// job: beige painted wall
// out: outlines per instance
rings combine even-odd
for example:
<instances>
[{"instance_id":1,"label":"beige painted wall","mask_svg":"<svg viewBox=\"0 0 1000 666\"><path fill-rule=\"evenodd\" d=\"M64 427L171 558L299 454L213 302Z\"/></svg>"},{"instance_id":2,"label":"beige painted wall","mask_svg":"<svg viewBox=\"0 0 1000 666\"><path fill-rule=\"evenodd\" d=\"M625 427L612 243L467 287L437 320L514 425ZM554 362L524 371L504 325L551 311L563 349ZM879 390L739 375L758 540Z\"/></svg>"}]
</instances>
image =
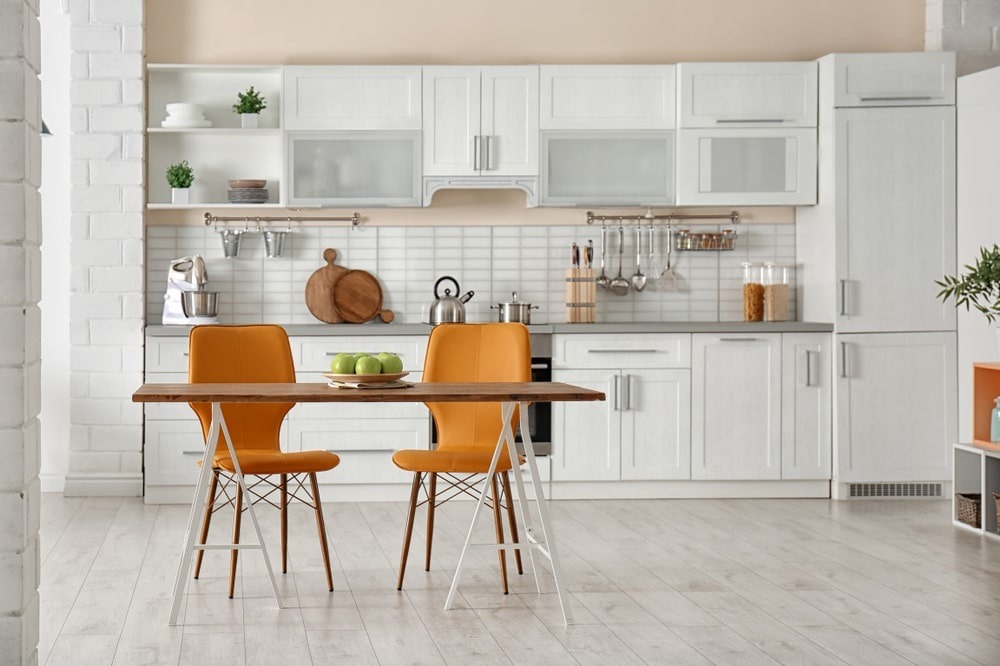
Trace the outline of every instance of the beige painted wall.
<instances>
[{"instance_id":1,"label":"beige painted wall","mask_svg":"<svg viewBox=\"0 0 1000 666\"><path fill-rule=\"evenodd\" d=\"M283 0L146 0L146 42L148 63L255 64L418 64L643 63L712 60L811 60L829 52L923 51L925 0ZM452 192L439 192L430 209L376 209L367 213L369 224L577 224L585 219L584 210L524 209L524 195L518 192ZM792 223L795 215L792 208L744 208L747 223ZM147 224L200 224L203 211L160 211L147 215Z\"/></svg>"},{"instance_id":2,"label":"beige painted wall","mask_svg":"<svg viewBox=\"0 0 1000 666\"><path fill-rule=\"evenodd\" d=\"M205 63L330 64L363 63L379 64L634 63L709 60L747 60L812 59L830 52L924 50L925 0L282 0L146 0L146 35L148 62Z\"/></svg>"}]
</instances>

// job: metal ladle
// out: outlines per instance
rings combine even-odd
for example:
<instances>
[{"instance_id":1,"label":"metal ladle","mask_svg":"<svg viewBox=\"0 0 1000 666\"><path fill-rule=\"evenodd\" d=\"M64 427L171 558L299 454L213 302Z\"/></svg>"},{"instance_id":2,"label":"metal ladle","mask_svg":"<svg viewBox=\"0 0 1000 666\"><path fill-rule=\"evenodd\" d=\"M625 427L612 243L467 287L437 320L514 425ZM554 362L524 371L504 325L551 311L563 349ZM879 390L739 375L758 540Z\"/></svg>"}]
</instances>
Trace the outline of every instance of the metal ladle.
<instances>
[{"instance_id":1,"label":"metal ladle","mask_svg":"<svg viewBox=\"0 0 1000 666\"><path fill-rule=\"evenodd\" d=\"M641 271L642 246L641 237L642 228L641 223L637 222L636 227L636 272L632 275L631 280L632 287L638 292L643 291L647 282L647 278Z\"/></svg>"},{"instance_id":2,"label":"metal ladle","mask_svg":"<svg viewBox=\"0 0 1000 666\"><path fill-rule=\"evenodd\" d=\"M601 267L601 271L600 275L596 280L596 286L602 289L608 289L610 281L605 272L606 258L607 234L605 223L602 220L601 237L601 259L600 263Z\"/></svg>"},{"instance_id":3,"label":"metal ladle","mask_svg":"<svg viewBox=\"0 0 1000 666\"><path fill-rule=\"evenodd\" d=\"M621 296L625 295L629 292L631 285L630 281L622 276L624 242L624 229L621 224L619 227L619 266L618 275L610 282L609 287L614 294Z\"/></svg>"}]
</instances>

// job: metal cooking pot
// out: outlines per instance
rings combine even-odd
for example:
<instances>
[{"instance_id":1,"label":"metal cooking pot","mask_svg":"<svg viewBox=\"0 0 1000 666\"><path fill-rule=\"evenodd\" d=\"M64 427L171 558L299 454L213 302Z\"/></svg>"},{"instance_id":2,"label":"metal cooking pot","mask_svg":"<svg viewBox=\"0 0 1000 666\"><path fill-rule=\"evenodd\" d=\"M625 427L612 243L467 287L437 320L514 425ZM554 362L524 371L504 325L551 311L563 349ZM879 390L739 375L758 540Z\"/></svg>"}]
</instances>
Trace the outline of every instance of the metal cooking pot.
<instances>
[{"instance_id":1,"label":"metal cooking pot","mask_svg":"<svg viewBox=\"0 0 1000 666\"><path fill-rule=\"evenodd\" d=\"M429 323L435 325L442 323L461 323L465 321L465 309L464 304L474 296L474 292L470 290L462 296L456 296L460 291L459 285L453 277L445 276L437 280L434 287L435 300L430 307L429 316ZM444 291L444 296L439 295L438 290L441 283L449 280L455 287L455 296L451 295L451 290L447 288Z\"/></svg>"},{"instance_id":2,"label":"metal cooking pot","mask_svg":"<svg viewBox=\"0 0 1000 666\"><path fill-rule=\"evenodd\" d=\"M213 317L217 316L218 292L208 291L183 291L181 294L181 303L184 315L187 317L196 317L200 316L209 317Z\"/></svg>"},{"instance_id":3,"label":"metal cooking pot","mask_svg":"<svg viewBox=\"0 0 1000 666\"><path fill-rule=\"evenodd\" d=\"M499 322L507 322L522 323L526 325L530 324L530 310L539 308L539 306L528 303L520 302L516 290L512 294L512 301L499 303L491 308L498 308Z\"/></svg>"}]
</instances>

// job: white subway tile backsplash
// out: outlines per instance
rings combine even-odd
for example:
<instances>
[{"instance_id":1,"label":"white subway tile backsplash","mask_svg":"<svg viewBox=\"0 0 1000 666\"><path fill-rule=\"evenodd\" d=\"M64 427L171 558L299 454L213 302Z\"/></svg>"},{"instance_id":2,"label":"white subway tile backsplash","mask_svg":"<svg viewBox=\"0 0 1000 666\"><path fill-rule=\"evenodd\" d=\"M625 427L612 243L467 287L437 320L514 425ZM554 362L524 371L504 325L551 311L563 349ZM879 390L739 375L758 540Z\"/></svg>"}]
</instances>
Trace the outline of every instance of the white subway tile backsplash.
<instances>
[{"instance_id":1,"label":"white subway tile backsplash","mask_svg":"<svg viewBox=\"0 0 1000 666\"><path fill-rule=\"evenodd\" d=\"M373 272L383 287L383 306L394 311L397 323L424 322L437 279L448 274L458 281L463 293L472 289L477 295L466 305L468 321L491 321L497 316L490 306L509 299L516 290L520 300L540 306L532 314L532 322L564 322L564 276L570 265L570 244L575 241L583 248L588 238L595 241L595 269L599 270L600 229L569 226L543 227L366 227L355 230L345 227L303 227L292 230L281 258L265 258L261 234L250 232L243 237L239 258L223 259L220 240L212 229L187 227L148 227L146 243L148 321L157 323L162 315L162 292L170 259L195 254L204 255L210 279L209 289L220 292L220 321L231 323L316 323L304 302L304 283L323 263L323 248L337 249L337 266ZM678 275L676 292L667 290L654 278L665 267L665 233L658 227L655 241L658 251L652 264L644 257L643 271L651 278L645 291L620 297L604 291L598 293L598 322L738 320L742 318L742 261L773 261L794 266L794 225L749 225L741 227L734 252L674 252L670 260ZM618 272L617 229L609 229L606 271L611 278ZM629 276L635 271L635 229L625 239L623 275ZM719 231L718 227L708 226L695 231ZM791 306L794 312L794 280Z\"/></svg>"}]
</instances>

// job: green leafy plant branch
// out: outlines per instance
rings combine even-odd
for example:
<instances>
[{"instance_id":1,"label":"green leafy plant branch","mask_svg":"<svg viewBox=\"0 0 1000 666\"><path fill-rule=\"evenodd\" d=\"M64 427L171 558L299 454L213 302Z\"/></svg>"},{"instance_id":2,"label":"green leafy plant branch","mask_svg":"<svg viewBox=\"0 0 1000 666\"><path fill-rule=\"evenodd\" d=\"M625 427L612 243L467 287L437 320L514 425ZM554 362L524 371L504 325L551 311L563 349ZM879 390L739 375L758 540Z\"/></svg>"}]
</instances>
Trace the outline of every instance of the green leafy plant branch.
<instances>
[{"instance_id":1,"label":"green leafy plant branch","mask_svg":"<svg viewBox=\"0 0 1000 666\"><path fill-rule=\"evenodd\" d=\"M937 296L943 300L954 299L956 307L965 305L966 310L974 308L983 314L992 325L1000 316L1000 245L995 244L990 248L984 247L980 249L980 255L973 264L964 266L964 273L956 276L946 276L935 283L942 288Z\"/></svg>"}]
</instances>

